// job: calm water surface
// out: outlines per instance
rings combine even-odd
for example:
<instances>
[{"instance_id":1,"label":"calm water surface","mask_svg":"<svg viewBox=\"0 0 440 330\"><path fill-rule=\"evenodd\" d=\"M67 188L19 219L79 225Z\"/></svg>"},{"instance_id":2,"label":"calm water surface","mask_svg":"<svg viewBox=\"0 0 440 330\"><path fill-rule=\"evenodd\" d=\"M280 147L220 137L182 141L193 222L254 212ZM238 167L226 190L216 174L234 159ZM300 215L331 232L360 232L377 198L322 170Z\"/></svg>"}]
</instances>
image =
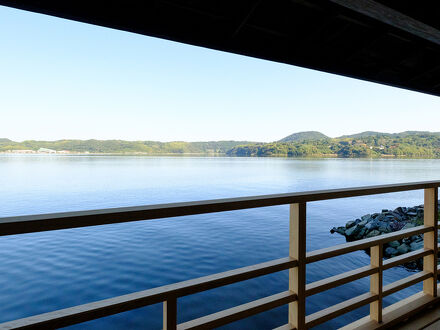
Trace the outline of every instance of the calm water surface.
<instances>
[{"instance_id":1,"label":"calm water surface","mask_svg":"<svg viewBox=\"0 0 440 330\"><path fill-rule=\"evenodd\" d=\"M288 206L257 209L40 233L0 237L0 318L1 322L120 295L287 256L288 252ZM344 160L340 159L310 160L259 158L135 157L100 156L23 156L1 155L0 160L0 217L8 216L173 202L379 184L440 179L440 160ZM329 229L366 214L400 206L414 206L422 203L422 192L417 191L312 203L308 203L307 249L312 250L343 243L344 237L329 234ZM178 320L182 322L285 290L289 287L287 271L259 278L179 299ZM75 329L161 329L162 308L159 304L71 327ZM310 282L369 264L369 257L362 251L308 265L306 279ZM312 313L368 291L369 279L365 279L307 298L307 313ZM224 329L269 329L287 323L286 306L229 325ZM317 328L330 329L346 324L367 314L368 305ZM403 268L395 268L384 272L384 285L411 274ZM417 285L385 298L385 306L420 290L421 286Z\"/></svg>"}]
</instances>

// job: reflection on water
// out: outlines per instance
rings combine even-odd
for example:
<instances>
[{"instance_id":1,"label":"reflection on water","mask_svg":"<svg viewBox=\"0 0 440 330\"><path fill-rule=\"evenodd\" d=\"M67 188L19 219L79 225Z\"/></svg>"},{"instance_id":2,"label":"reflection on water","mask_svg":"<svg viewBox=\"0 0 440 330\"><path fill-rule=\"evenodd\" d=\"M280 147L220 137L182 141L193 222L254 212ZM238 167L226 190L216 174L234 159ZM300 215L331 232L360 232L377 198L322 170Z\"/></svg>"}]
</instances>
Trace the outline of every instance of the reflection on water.
<instances>
[{"instance_id":1,"label":"reflection on water","mask_svg":"<svg viewBox=\"0 0 440 330\"><path fill-rule=\"evenodd\" d=\"M40 233L0 237L0 322L119 295L287 256L288 252L288 205L257 209ZM4 216L172 202L378 184L439 179L440 160L302 160L274 158L137 157L97 156L0 156L0 216ZM397 207L416 205L422 203L422 191L308 203L307 249L312 250L345 242L343 237L329 234L329 229L364 214ZM286 290L288 279L286 271L179 299L178 318L181 322ZM161 329L162 306L155 305L72 327L100 329ZM369 264L369 258L363 251L307 265L307 281L311 282ZM363 279L307 298L307 314L369 291L369 278ZM283 306L223 328L232 329L245 328L266 329L287 323L287 307ZM368 305L325 324L321 328L335 328L368 314ZM384 272L384 285L409 274L404 268L395 268ZM385 298L385 306L420 289L420 284Z\"/></svg>"}]
</instances>

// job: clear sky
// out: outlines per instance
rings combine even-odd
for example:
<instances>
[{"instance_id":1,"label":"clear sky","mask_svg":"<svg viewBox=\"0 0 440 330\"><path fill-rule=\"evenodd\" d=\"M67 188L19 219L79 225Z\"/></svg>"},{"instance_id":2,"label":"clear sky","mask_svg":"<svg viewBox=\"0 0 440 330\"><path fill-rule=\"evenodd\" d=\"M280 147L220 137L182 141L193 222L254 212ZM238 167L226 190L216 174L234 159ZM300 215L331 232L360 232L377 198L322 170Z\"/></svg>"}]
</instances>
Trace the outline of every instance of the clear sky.
<instances>
[{"instance_id":1,"label":"clear sky","mask_svg":"<svg viewBox=\"0 0 440 330\"><path fill-rule=\"evenodd\" d=\"M22 11L0 6L0 97L1 125L0 136L19 141L30 139L54 140L63 138L186 141L229 140L273 141L297 131L316 130L333 137L368 130L391 132L410 130L440 131L440 98L286 65L206 49Z\"/></svg>"}]
</instances>

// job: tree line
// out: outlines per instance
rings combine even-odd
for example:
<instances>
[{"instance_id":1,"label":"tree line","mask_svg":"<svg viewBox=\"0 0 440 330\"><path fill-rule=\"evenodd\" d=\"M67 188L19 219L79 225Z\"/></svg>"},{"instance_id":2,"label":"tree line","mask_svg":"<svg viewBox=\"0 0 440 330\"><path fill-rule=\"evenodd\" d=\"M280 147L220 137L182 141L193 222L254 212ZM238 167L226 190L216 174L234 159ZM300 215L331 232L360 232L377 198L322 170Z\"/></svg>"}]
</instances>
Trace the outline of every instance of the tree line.
<instances>
[{"instance_id":1,"label":"tree line","mask_svg":"<svg viewBox=\"0 0 440 330\"><path fill-rule=\"evenodd\" d=\"M279 142L238 145L227 151L227 155L231 156L262 157L272 156L293 157L329 157L352 158L396 157L409 158L440 158L440 136L433 134L413 134L415 135L393 136L383 135L354 138L329 138L296 142Z\"/></svg>"},{"instance_id":2,"label":"tree line","mask_svg":"<svg viewBox=\"0 0 440 330\"><path fill-rule=\"evenodd\" d=\"M324 138L320 139L286 142L257 143L244 141L184 142L180 141L170 142L144 141L105 140L71 140L43 141L29 140L21 142L15 142L8 139L0 139L0 153L14 150L31 150L36 151L41 148L80 153L122 153L165 154L215 154L231 156L260 157L278 156L283 157L329 157L352 158L394 157L411 158L440 158L440 135L432 133L419 134L387 135L381 135L357 137Z\"/></svg>"}]
</instances>

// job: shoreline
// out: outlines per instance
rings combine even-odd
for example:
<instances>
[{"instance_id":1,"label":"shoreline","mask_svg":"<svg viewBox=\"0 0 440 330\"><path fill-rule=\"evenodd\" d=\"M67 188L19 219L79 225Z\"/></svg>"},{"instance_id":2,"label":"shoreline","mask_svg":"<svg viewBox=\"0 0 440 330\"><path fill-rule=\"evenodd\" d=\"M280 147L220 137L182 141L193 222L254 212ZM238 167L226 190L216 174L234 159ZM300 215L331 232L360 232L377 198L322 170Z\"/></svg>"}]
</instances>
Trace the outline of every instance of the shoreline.
<instances>
[{"instance_id":1,"label":"shoreline","mask_svg":"<svg viewBox=\"0 0 440 330\"><path fill-rule=\"evenodd\" d=\"M237 158L251 158L255 159L259 158L266 159L270 158L295 159L323 160L328 159L353 160L420 160L424 159L431 160L440 160L440 157L410 157L387 155L383 155L379 157L339 157L333 154L327 154L319 156L294 156L296 157L282 155L260 156L232 156L225 153L155 153L133 152L113 152L109 153L75 152L52 153L36 152L20 153L22 152L0 152L0 155L15 156L156 156L164 156L168 157L185 156L214 157Z\"/></svg>"}]
</instances>

